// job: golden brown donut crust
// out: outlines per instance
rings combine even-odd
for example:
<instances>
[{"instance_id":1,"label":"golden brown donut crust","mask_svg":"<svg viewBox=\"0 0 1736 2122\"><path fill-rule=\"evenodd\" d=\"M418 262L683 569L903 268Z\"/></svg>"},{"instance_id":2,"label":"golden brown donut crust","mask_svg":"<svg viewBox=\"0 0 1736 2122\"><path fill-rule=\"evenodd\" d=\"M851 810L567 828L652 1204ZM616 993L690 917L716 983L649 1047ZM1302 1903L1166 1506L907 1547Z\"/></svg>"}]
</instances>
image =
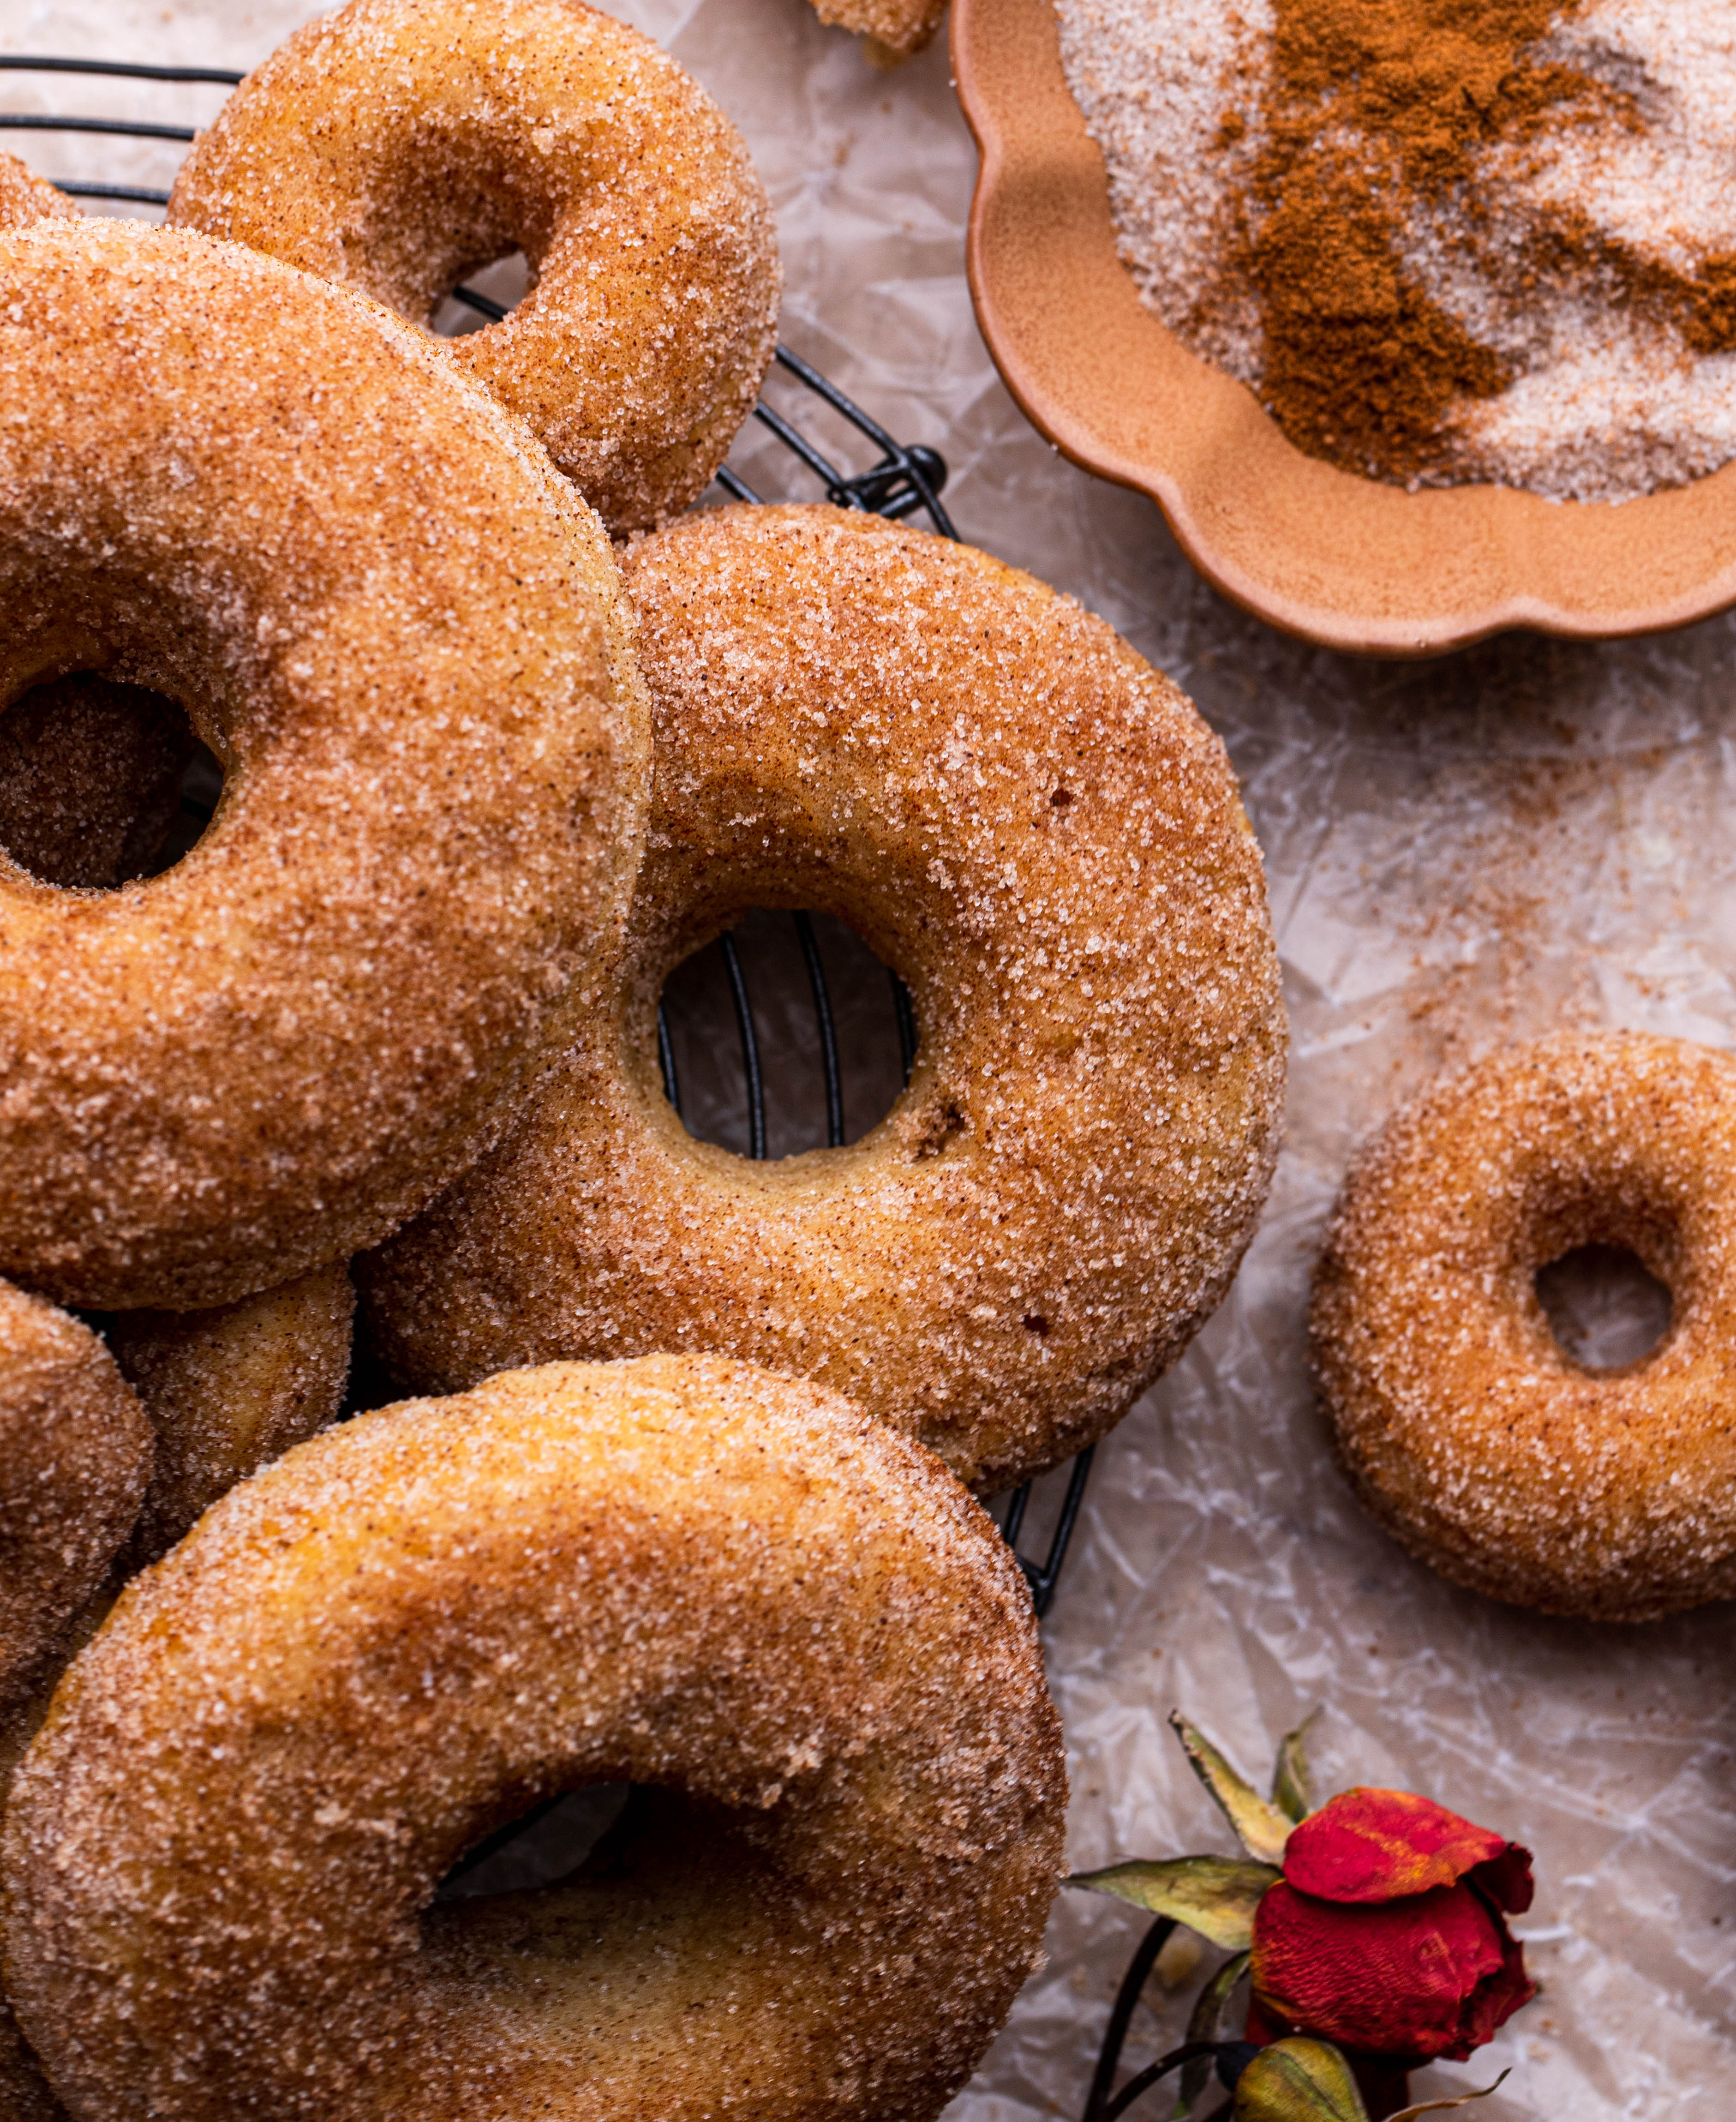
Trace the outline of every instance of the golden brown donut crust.
<instances>
[{"instance_id":1,"label":"golden brown donut crust","mask_svg":"<svg viewBox=\"0 0 1736 2122\"><path fill-rule=\"evenodd\" d=\"M0 849L39 881L65 888L108 889L151 871L180 816L181 779L194 747L190 727L177 704L159 694L80 673L37 687L0 714Z\"/></svg>"},{"instance_id":2,"label":"golden brown donut crust","mask_svg":"<svg viewBox=\"0 0 1736 2122\"><path fill-rule=\"evenodd\" d=\"M61 1632L95 1592L137 1517L152 1469L152 1435L145 1414L102 1343L88 1328L43 1300L0 1283L0 1710L27 1693L37 1666L55 1648Z\"/></svg>"},{"instance_id":3,"label":"golden brown donut crust","mask_svg":"<svg viewBox=\"0 0 1736 2122\"><path fill-rule=\"evenodd\" d=\"M770 207L739 133L695 82L646 37L578 0L357 0L299 30L238 90L183 166L170 207L170 221L241 242L367 293L423 325L450 289L478 269L521 249L532 268L532 288L508 319L449 343L452 355L525 420L614 531L648 527L684 508L708 483L752 405L774 348L780 281Z\"/></svg>"},{"instance_id":4,"label":"golden brown donut crust","mask_svg":"<svg viewBox=\"0 0 1736 2122\"><path fill-rule=\"evenodd\" d=\"M5 1846L12 1993L58 2094L85 2122L270 2115L349 2122L435 2115L694 2122L726 2110L776 2122L932 2117L972 2068L1034 1960L1061 1863L1065 1787L1060 1740L1023 1577L988 1519L928 1454L814 1387L713 1358L666 1358L500 1376L459 1400L399 1405L328 1432L230 1493L161 1565L137 1579L68 1674L16 1780ZM466 1846L544 1794L597 1780L659 1786L648 1814L573 1880L536 1891L427 1908L434 1886Z\"/></svg>"},{"instance_id":5,"label":"golden brown donut crust","mask_svg":"<svg viewBox=\"0 0 1736 2122\"><path fill-rule=\"evenodd\" d=\"M357 1270L378 1348L405 1385L450 1391L511 1364L703 1348L814 1378L924 1441L969 1484L988 1490L1058 1461L1104 1432L1178 1353L1221 1297L1258 1218L1276 1147L1286 1040L1260 862L1222 747L1180 692L1076 603L977 551L875 518L822 507L707 512L635 546L627 560L656 727L652 825L623 959L525 1125L424 1218ZM665 973L750 905L819 908L851 923L912 988L922 1040L909 1087L878 1129L852 1147L756 1165L689 1138L660 1091L655 1010Z\"/></svg>"},{"instance_id":6,"label":"golden brown donut crust","mask_svg":"<svg viewBox=\"0 0 1736 2122\"><path fill-rule=\"evenodd\" d=\"M152 1437L145 1414L100 1339L81 1323L41 1299L0 1283L0 1813L3 1815L12 1769L79 1624L138 1515L152 1469ZM0 2112L8 2122L48 2122L60 2115L0 1997Z\"/></svg>"},{"instance_id":7,"label":"golden brown donut crust","mask_svg":"<svg viewBox=\"0 0 1736 2122\"><path fill-rule=\"evenodd\" d=\"M1458 1584L1545 1611L1609 1620L1642 1620L1736 1592L1736 1062L1720 1051L1647 1034L1561 1035L1513 1048L1440 1081L1389 1123L1348 1176L1316 1274L1311 1317L1314 1366L1344 1464L1364 1503L1404 1545ZM1535 1291L1537 1271L1575 1248L1596 1242L1628 1248L1673 1292L1673 1325L1650 1356L1622 1371L1592 1372L1575 1364L1558 1345Z\"/></svg>"},{"instance_id":8,"label":"golden brown donut crust","mask_svg":"<svg viewBox=\"0 0 1736 2122\"><path fill-rule=\"evenodd\" d=\"M923 49L931 40L945 12L946 0L811 0L820 21L843 28L865 38L870 55L880 64L895 64Z\"/></svg>"},{"instance_id":9,"label":"golden brown donut crust","mask_svg":"<svg viewBox=\"0 0 1736 2122\"><path fill-rule=\"evenodd\" d=\"M80 210L73 201L46 180L36 175L23 161L8 154L0 153L0 232L44 219L77 220L82 217Z\"/></svg>"},{"instance_id":10,"label":"golden brown donut crust","mask_svg":"<svg viewBox=\"0 0 1736 2122\"><path fill-rule=\"evenodd\" d=\"M93 222L39 224L0 238L1 705L64 671L91 670L176 698L226 769L222 802L199 844L164 875L100 895L54 890L0 860L0 1269L80 1306L199 1308L230 1302L372 1243L418 1208L500 1130L530 1082L564 988L629 888L648 760L643 702L614 559L595 519L516 423L422 337L374 306L264 258L188 233Z\"/></svg>"},{"instance_id":11,"label":"golden brown donut crust","mask_svg":"<svg viewBox=\"0 0 1736 2122\"><path fill-rule=\"evenodd\" d=\"M337 1419L349 1371L355 1299L346 1264L341 1262L232 1305L198 1312L136 1311L109 1316L104 1334L123 1374L140 1397L156 1437L156 1469L133 1544L140 1560L154 1559L181 1538L208 1506L243 1479Z\"/></svg>"},{"instance_id":12,"label":"golden brown donut crust","mask_svg":"<svg viewBox=\"0 0 1736 2122\"><path fill-rule=\"evenodd\" d=\"M3 1817L12 1773L45 1717L58 1680L72 1657L94 1634L114 1604L125 1570L124 1554L98 1590L58 1631L51 1652L35 1666L30 1682L0 1710L0 1821ZM66 2111L54 2095L16 2021L7 1998L0 1992L0 2115L7 2122L66 2122ZM0 1956L3 1956L4 1897L0 1892Z\"/></svg>"}]
</instances>

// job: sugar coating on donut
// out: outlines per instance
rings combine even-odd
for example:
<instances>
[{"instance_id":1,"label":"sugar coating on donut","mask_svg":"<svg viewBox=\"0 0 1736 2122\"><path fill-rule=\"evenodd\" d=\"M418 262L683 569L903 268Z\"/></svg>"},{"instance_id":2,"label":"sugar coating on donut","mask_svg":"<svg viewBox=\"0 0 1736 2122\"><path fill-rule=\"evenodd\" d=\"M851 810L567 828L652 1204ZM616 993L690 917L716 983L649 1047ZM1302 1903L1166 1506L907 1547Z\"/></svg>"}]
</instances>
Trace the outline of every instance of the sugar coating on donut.
<instances>
[{"instance_id":1,"label":"sugar coating on donut","mask_svg":"<svg viewBox=\"0 0 1736 2122\"><path fill-rule=\"evenodd\" d=\"M1222 1295L1255 1226L1276 1155L1286 1036L1261 863L1222 746L1181 693L1076 603L976 550L869 516L824 507L728 509L693 516L631 549L627 562L656 731L648 849L622 956L524 1126L420 1221L357 1269L376 1344L405 1386L450 1391L516 1363L703 1348L814 1378L921 1438L985 1492L1057 1462L1104 1432L1179 1352ZM656 999L671 967L752 906L816 908L852 924L912 990L922 1042L908 1088L880 1127L852 1147L757 1165L690 1138L663 1097L656 1061Z\"/></svg>"},{"instance_id":2,"label":"sugar coating on donut","mask_svg":"<svg viewBox=\"0 0 1736 2122\"><path fill-rule=\"evenodd\" d=\"M3 1814L14 1765L44 1711L53 1682L96 1610L102 1582L134 1523L152 1468L152 1435L144 1413L98 1337L85 1325L41 1299L0 1283L0 1816ZM21 2039L3 1997L0 1995L0 2111L9 2122L51 2122L62 2115Z\"/></svg>"},{"instance_id":3,"label":"sugar coating on donut","mask_svg":"<svg viewBox=\"0 0 1736 2122\"><path fill-rule=\"evenodd\" d=\"M247 244L371 295L422 325L451 289L478 269L520 249L531 265L531 289L509 318L450 342L451 354L524 418L615 531L648 527L680 511L705 488L752 405L773 353L781 283L770 206L739 133L696 82L645 36L576 0L357 0L299 30L238 90L184 164L170 200L170 221Z\"/></svg>"},{"instance_id":4,"label":"sugar coating on donut","mask_svg":"<svg viewBox=\"0 0 1736 2122\"><path fill-rule=\"evenodd\" d=\"M199 1308L234 1301L378 1241L496 1137L531 1085L562 995L631 890L648 766L646 714L617 569L600 525L520 423L421 335L375 305L240 247L130 223L41 222L0 237L0 706L67 671L91 671L176 699L226 769L222 801L199 844L164 874L103 894L56 890L0 864L0 1269L80 1306Z\"/></svg>"},{"instance_id":5,"label":"sugar coating on donut","mask_svg":"<svg viewBox=\"0 0 1736 2122\"><path fill-rule=\"evenodd\" d=\"M25 163L11 155L0 153L0 231L20 227L43 219L80 219L80 210L74 202L45 180L36 175Z\"/></svg>"},{"instance_id":6,"label":"sugar coating on donut","mask_svg":"<svg viewBox=\"0 0 1736 2122\"><path fill-rule=\"evenodd\" d=\"M152 1435L142 1410L100 1339L81 1323L40 1298L0 1283L0 1708L8 1705L96 1587L133 1525L152 1469Z\"/></svg>"},{"instance_id":7,"label":"sugar coating on donut","mask_svg":"<svg viewBox=\"0 0 1736 2122\"><path fill-rule=\"evenodd\" d=\"M1316 1273L1311 1320L1315 1369L1345 1465L1364 1503L1404 1545L1456 1582L1524 1606L1601 1620L1641 1620L1736 1592L1736 1060L1701 1045L1636 1033L1561 1035L1508 1049L1440 1081L1389 1122L1348 1176ZM1613 1372L1583 1369L1557 1344L1536 1291L1538 1270L1589 1243L1628 1249L1672 1292L1672 1322L1665 1339L1640 1362Z\"/></svg>"},{"instance_id":8,"label":"sugar coating on donut","mask_svg":"<svg viewBox=\"0 0 1736 2122\"><path fill-rule=\"evenodd\" d=\"M337 1418L348 1377L355 1298L346 1264L339 1262L233 1305L192 1312L138 1311L109 1315L104 1334L121 1371L142 1402L156 1438L156 1467L133 1549L140 1560L153 1559L184 1535L208 1507L240 1481Z\"/></svg>"},{"instance_id":9,"label":"sugar coating on donut","mask_svg":"<svg viewBox=\"0 0 1736 2122\"><path fill-rule=\"evenodd\" d=\"M135 1581L69 1674L17 1778L5 1851L12 1989L22 2022L69 2106L107 2117L467 2115L628 2118L751 2112L765 2122L933 2116L974 2064L1034 1959L1060 1867L1065 1789L1059 1737L1022 1575L985 1515L929 1455L819 1390L714 1358L660 1358L503 1375L455 1400L403 1404L329 1431L230 1493L165 1562ZM646 1814L572 1879L534 1892L427 1907L435 1884L467 1844L549 1792L599 1779L654 1787Z\"/></svg>"},{"instance_id":10,"label":"sugar coating on donut","mask_svg":"<svg viewBox=\"0 0 1736 2122\"><path fill-rule=\"evenodd\" d=\"M50 1649L35 1662L29 1677L0 1708L0 1821L3 1819L12 1773L45 1717L56 1685L68 1662L91 1638L112 1606L125 1565L124 1554L95 1593L56 1630ZM51 2091L3 1993L0 1990L0 2114L9 2122L67 2122L67 2112ZM4 1955L3 1903L0 1903L0 1955Z\"/></svg>"},{"instance_id":11,"label":"sugar coating on donut","mask_svg":"<svg viewBox=\"0 0 1736 2122\"><path fill-rule=\"evenodd\" d=\"M99 1338L82 1323L40 1298L0 1283L0 1816L4 1815L14 1766L45 1709L52 1684L96 1611L103 1582L138 1517L152 1465L152 1435L143 1411ZM0 2113L10 2122L54 2122L62 2115L0 1994Z\"/></svg>"},{"instance_id":12,"label":"sugar coating on donut","mask_svg":"<svg viewBox=\"0 0 1736 2122\"><path fill-rule=\"evenodd\" d=\"M811 0L821 22L844 28L867 40L871 55L880 63L895 63L914 55L930 43L945 12L945 0Z\"/></svg>"}]
</instances>

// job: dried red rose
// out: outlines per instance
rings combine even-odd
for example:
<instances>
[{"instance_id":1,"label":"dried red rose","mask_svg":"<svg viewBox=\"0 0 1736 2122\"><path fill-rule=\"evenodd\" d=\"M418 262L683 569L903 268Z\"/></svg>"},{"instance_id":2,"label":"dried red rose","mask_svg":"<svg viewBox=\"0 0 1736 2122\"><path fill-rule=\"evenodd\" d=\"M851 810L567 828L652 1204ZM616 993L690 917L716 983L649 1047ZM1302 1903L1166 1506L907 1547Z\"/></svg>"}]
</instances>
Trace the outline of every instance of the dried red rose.
<instances>
[{"instance_id":1,"label":"dried red rose","mask_svg":"<svg viewBox=\"0 0 1736 2122\"><path fill-rule=\"evenodd\" d=\"M1523 1913L1533 1898L1529 1853L1412 1793L1356 1788L1336 1797L1293 1829L1282 1855L1283 1877L1262 1895L1253 1922L1252 1977L1262 2029L1288 2025L1370 2054L1463 2060L1536 1992L1502 1912Z\"/></svg>"}]
</instances>

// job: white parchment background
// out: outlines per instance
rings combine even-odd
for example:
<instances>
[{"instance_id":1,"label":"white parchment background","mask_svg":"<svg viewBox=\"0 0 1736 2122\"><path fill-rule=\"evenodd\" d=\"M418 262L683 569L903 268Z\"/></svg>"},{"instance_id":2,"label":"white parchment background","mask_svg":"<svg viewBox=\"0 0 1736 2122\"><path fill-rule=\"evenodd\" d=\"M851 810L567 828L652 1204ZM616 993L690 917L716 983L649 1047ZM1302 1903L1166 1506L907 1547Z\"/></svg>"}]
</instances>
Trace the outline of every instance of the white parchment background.
<instances>
[{"instance_id":1,"label":"white parchment background","mask_svg":"<svg viewBox=\"0 0 1736 2122\"><path fill-rule=\"evenodd\" d=\"M1538 1853L1539 1897L1524 1928L1545 1993L1476 2064L1420 2080L1438 2092L1486 2082L1491 2058L1514 2075L1480 2115L1594 2122L1736 2114L1736 1719L1727 1609L1630 1632L1541 1621L1446 1589L1370 1528L1333 1472L1302 1368L1305 1279L1318 1231L1353 1143L1442 1059L1561 1022L1648 1026L1727 1045L1736 1034L1729 969L1736 904L1736 627L1721 619L1649 643L1599 649L1512 638L1425 667L1360 663L1295 645L1234 611L1197 582L1150 507L1065 465L1031 432L999 386L973 324L961 251L975 156L950 93L944 49L885 76L795 0L623 0L618 10L670 46L742 124L778 207L788 288L785 334L906 439L933 442L954 466L947 498L965 535L1079 596L1186 686L1230 746L1267 863L1295 1036L1289 1145L1266 1223L1233 1296L1178 1371L1141 1404L1101 1453L1085 1520L1046 1634L1073 1758L1075 1861L1225 1846L1163 1723L1182 1703L1258 1770L1286 1727L1318 1704L1323 1781L1412 1786L1525 1841ZM1107 2003L1140 1919L1108 1901L1070 1895L1053 1920L1049 1969L1034 1982L952 2122L1008 2122L1077 2113ZM5 0L0 47L245 66L313 10L295 0L149 6L138 0ZM7 105L208 117L216 94L7 77ZM39 168L165 183L173 152L13 136Z\"/></svg>"}]
</instances>

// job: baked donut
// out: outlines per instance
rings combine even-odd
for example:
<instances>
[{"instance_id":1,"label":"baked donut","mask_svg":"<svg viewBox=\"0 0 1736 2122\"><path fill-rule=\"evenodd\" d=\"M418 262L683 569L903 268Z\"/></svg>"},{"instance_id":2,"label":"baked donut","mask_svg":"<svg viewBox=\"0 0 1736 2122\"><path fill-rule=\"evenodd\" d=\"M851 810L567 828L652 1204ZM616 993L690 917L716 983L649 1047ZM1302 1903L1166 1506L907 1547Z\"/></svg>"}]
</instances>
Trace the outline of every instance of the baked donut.
<instances>
[{"instance_id":1,"label":"baked donut","mask_svg":"<svg viewBox=\"0 0 1736 2122\"><path fill-rule=\"evenodd\" d=\"M132 1549L141 1559L152 1559L181 1538L208 1507L236 1483L335 1419L342 1406L349 1367L355 1299L346 1265L340 1261L278 1288L213 1310L197 1312L136 1311L109 1315L104 1334L123 1374L141 1399L156 1437L156 1467Z\"/></svg>"},{"instance_id":2,"label":"baked donut","mask_svg":"<svg viewBox=\"0 0 1736 2122\"><path fill-rule=\"evenodd\" d=\"M871 58L880 65L893 66L922 50L931 40L945 13L947 0L811 0L821 22L844 28L863 38Z\"/></svg>"},{"instance_id":3,"label":"baked donut","mask_svg":"<svg viewBox=\"0 0 1736 2122\"><path fill-rule=\"evenodd\" d=\"M88 1641L114 1604L124 1563L119 1562L98 1591L55 1633L52 1648L33 1668L31 1678L0 1705L0 1817L2 1821L12 1773L45 1717L57 1683L71 1657ZM0 1992L0 2115L7 2122L67 2122L66 2111L49 2087L34 2054L25 2041L5 1995ZM4 1900L0 1895L0 1953L4 1947Z\"/></svg>"},{"instance_id":4,"label":"baked donut","mask_svg":"<svg viewBox=\"0 0 1736 2122\"><path fill-rule=\"evenodd\" d=\"M185 763L184 721L170 703L90 678L69 677L40 689L0 717L0 848L41 881L66 886L108 886L138 874L162 842L178 805L180 774ZM75 203L14 157L0 153L0 232L45 219L81 219Z\"/></svg>"},{"instance_id":5,"label":"baked donut","mask_svg":"<svg viewBox=\"0 0 1736 2122\"><path fill-rule=\"evenodd\" d=\"M170 222L242 242L371 295L423 326L450 291L474 271L521 250L531 270L530 292L506 320L447 343L453 356L526 421L615 532L647 527L686 507L708 484L752 406L774 349L780 281L770 207L739 133L695 82L647 38L577 0L353 0L297 31L238 89L183 166L169 206Z\"/></svg>"},{"instance_id":6,"label":"baked donut","mask_svg":"<svg viewBox=\"0 0 1736 2122\"><path fill-rule=\"evenodd\" d=\"M0 1271L82 1307L204 1309L298 1276L385 1235L475 1157L529 1087L565 985L630 890L649 750L614 562L593 517L499 404L386 312L269 259L189 233L88 221L37 224L0 238L0 707L65 671L92 671L178 699L227 774L211 829L170 871L100 895L55 890L0 859Z\"/></svg>"},{"instance_id":7,"label":"baked donut","mask_svg":"<svg viewBox=\"0 0 1736 2122\"><path fill-rule=\"evenodd\" d=\"M927 1454L818 1389L715 1358L663 1358L502 1375L460 1399L391 1406L314 1439L228 1494L163 1563L134 1582L67 1677L16 1779L6 1842L9 1984L21 2023L72 2114L124 2122L258 2115L329 2122L413 2115L677 2120L735 2111L768 2122L933 2117L974 2065L1035 1959L1061 1865L1066 1778L1024 1580L988 1518ZM467 1846L547 1795L598 1781L656 1787L586 1867L547 1888L430 1905L437 1882Z\"/></svg>"},{"instance_id":8,"label":"baked donut","mask_svg":"<svg viewBox=\"0 0 1736 2122\"><path fill-rule=\"evenodd\" d=\"M44 219L76 220L83 217L73 201L46 180L35 175L23 161L8 154L0 153L0 232Z\"/></svg>"},{"instance_id":9,"label":"baked donut","mask_svg":"<svg viewBox=\"0 0 1736 2122\"><path fill-rule=\"evenodd\" d=\"M139 874L161 847L179 806L180 776L190 749L190 735L173 703L89 677L68 677L40 688L0 716L0 848L42 881L72 887L106 887ZM0 154L0 232L44 219L78 220L82 217L74 202L11 155Z\"/></svg>"},{"instance_id":10,"label":"baked donut","mask_svg":"<svg viewBox=\"0 0 1736 2122\"><path fill-rule=\"evenodd\" d=\"M100 1339L85 1326L39 1297L0 1283L0 1711L27 1692L42 1662L52 1654L64 1629L95 1592L138 1516L152 1468L152 1433L144 1413Z\"/></svg>"},{"instance_id":11,"label":"baked donut","mask_svg":"<svg viewBox=\"0 0 1736 2122\"><path fill-rule=\"evenodd\" d=\"M0 1815L16 1760L46 1704L47 1693L138 1514L152 1468L152 1437L145 1414L99 1338L78 1321L40 1298L0 1283ZM51 2122L61 2114L20 2036L6 2000L0 1996L0 2114L9 2122Z\"/></svg>"},{"instance_id":12,"label":"baked donut","mask_svg":"<svg viewBox=\"0 0 1736 2122\"><path fill-rule=\"evenodd\" d=\"M156 694L82 673L36 687L0 714L0 849L39 881L68 888L109 888L150 872L180 818L182 776L194 746L191 729L179 704Z\"/></svg>"},{"instance_id":13,"label":"baked donut","mask_svg":"<svg viewBox=\"0 0 1736 2122\"><path fill-rule=\"evenodd\" d=\"M552 1359L705 1348L812 1377L926 1442L968 1484L989 1490L1062 1460L1107 1429L1181 1349L1224 1292L1259 1214L1276 1147L1286 1039L1260 862L1222 747L1181 694L1078 605L975 550L870 516L826 507L743 507L699 514L634 547L627 563L655 716L653 821L624 949L526 1124L418 1223L357 1269L377 1348L404 1385L455 1391L499 1368ZM908 1088L880 1126L855 1146L755 1165L689 1138L660 1088L654 1012L665 974L749 906L815 908L847 921L912 989L922 1040Z\"/></svg>"},{"instance_id":14,"label":"baked donut","mask_svg":"<svg viewBox=\"0 0 1736 2122\"><path fill-rule=\"evenodd\" d=\"M1402 1545L1458 1584L1546 1611L1605 1620L1643 1620L1736 1592L1736 1060L1701 1045L1637 1033L1560 1035L1511 1048L1440 1081L1391 1121L1350 1172L1315 1276L1311 1320L1314 1366L1344 1464L1361 1499ZM1557 1344L1535 1290L1538 1271L1574 1250L1595 1242L1629 1249L1673 1293L1668 1334L1641 1362L1601 1372L1580 1367Z\"/></svg>"}]
</instances>

